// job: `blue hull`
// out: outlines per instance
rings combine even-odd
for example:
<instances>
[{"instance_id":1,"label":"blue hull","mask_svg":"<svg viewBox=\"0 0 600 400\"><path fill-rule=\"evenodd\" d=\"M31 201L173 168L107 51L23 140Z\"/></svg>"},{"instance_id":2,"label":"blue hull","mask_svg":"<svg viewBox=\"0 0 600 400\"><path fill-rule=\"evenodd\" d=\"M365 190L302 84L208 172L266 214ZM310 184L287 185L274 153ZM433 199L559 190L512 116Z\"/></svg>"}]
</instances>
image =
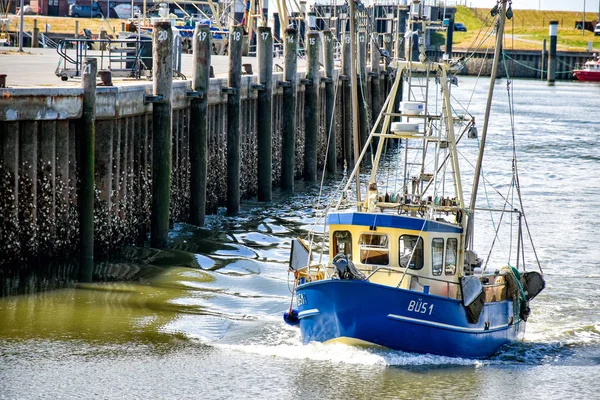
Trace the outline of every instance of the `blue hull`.
<instances>
[{"instance_id":1,"label":"blue hull","mask_svg":"<svg viewBox=\"0 0 600 400\"><path fill-rule=\"evenodd\" d=\"M486 303L477 325L469 323L466 311L461 301L428 294L390 287L359 280L323 280L301 285L296 289L299 323L304 344L312 341L323 342L340 338L356 339L402 351L468 358L488 358L505 344L522 339L525 328L525 321L519 321L519 315L513 316L513 303L509 301Z\"/></svg>"}]
</instances>

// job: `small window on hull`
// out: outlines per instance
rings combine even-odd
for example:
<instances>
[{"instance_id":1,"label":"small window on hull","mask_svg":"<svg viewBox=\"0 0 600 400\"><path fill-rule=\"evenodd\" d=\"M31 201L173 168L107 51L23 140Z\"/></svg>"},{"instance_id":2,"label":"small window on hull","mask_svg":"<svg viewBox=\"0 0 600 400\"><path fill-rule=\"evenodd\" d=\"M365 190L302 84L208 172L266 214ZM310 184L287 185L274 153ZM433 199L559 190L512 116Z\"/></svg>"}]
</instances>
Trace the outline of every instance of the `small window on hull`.
<instances>
[{"instance_id":1,"label":"small window on hull","mask_svg":"<svg viewBox=\"0 0 600 400\"><path fill-rule=\"evenodd\" d=\"M389 265L389 243L388 236L383 234L362 234L359 238L360 262L364 264L383 265Z\"/></svg>"},{"instance_id":2,"label":"small window on hull","mask_svg":"<svg viewBox=\"0 0 600 400\"><path fill-rule=\"evenodd\" d=\"M434 276L438 276L442 274L443 257L444 249L444 238L434 238L432 241L432 273Z\"/></svg>"},{"instance_id":3,"label":"small window on hull","mask_svg":"<svg viewBox=\"0 0 600 400\"><path fill-rule=\"evenodd\" d=\"M408 267L409 269L418 270L423 269L423 239L414 235L402 235L399 239L399 254L400 266L404 268Z\"/></svg>"},{"instance_id":4,"label":"small window on hull","mask_svg":"<svg viewBox=\"0 0 600 400\"><path fill-rule=\"evenodd\" d=\"M455 275L456 271L457 253L457 239L451 238L447 240L446 244L445 267L445 275Z\"/></svg>"},{"instance_id":5,"label":"small window on hull","mask_svg":"<svg viewBox=\"0 0 600 400\"><path fill-rule=\"evenodd\" d=\"M347 256L351 261L352 257L352 234L348 231L335 231L333 234L333 244L334 256L339 254L343 254Z\"/></svg>"}]
</instances>

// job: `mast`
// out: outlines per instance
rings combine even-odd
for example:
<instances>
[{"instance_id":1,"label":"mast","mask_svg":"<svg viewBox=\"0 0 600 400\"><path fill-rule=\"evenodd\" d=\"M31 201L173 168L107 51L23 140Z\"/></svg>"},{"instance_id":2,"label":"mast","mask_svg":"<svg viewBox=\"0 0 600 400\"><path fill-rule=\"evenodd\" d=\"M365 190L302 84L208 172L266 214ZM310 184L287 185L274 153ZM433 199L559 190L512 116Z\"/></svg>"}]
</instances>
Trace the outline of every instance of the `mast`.
<instances>
[{"instance_id":1,"label":"mast","mask_svg":"<svg viewBox=\"0 0 600 400\"><path fill-rule=\"evenodd\" d=\"M492 100L497 72L502 49L503 37L506 13L506 0L501 0L499 10L499 18L495 49L489 88L482 131L480 149L475 170L471 199L468 215L469 219L465 244L467 247L472 240L474 227L474 212L482 166L486 139Z\"/></svg>"},{"instance_id":2,"label":"mast","mask_svg":"<svg viewBox=\"0 0 600 400\"><path fill-rule=\"evenodd\" d=\"M356 24L355 20L356 12L356 5L354 1L350 0L349 5L350 33L351 40L350 44L351 50L350 73L352 96L351 94L352 103L353 125L354 147L354 158L355 162L359 163L360 149L359 124L358 115L359 111L357 85L357 71L356 64L357 60L356 51L357 46L356 39ZM356 165L356 185L357 203L361 203L360 176L360 166Z\"/></svg>"}]
</instances>

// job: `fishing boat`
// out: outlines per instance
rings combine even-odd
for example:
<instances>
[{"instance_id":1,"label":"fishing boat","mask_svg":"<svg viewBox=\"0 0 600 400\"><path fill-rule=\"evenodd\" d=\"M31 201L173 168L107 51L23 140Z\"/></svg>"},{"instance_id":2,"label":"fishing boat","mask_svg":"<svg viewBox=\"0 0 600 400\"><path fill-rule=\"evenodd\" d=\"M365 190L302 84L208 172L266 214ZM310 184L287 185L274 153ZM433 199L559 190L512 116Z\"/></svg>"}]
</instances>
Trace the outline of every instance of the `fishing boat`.
<instances>
[{"instance_id":1,"label":"fishing boat","mask_svg":"<svg viewBox=\"0 0 600 400\"><path fill-rule=\"evenodd\" d=\"M582 68L573 70L573 73L576 78L581 81L585 81L600 82L600 57L595 58L597 59L587 61Z\"/></svg>"},{"instance_id":2,"label":"fishing boat","mask_svg":"<svg viewBox=\"0 0 600 400\"><path fill-rule=\"evenodd\" d=\"M521 201L516 160L513 160L513 181L518 198L515 205L507 199L498 213L513 222L515 246L504 264L491 267L473 249L475 228L484 229L475 220L477 191L480 180L494 85L498 70L507 3L501 0L497 8L497 33L495 53L470 201L464 199L458 147L470 137L478 137L475 118L468 113L457 115L451 101L452 85L457 82L454 62L428 62L422 49L419 61L393 61L396 77L390 92L350 175L338 200L324 211L325 236L328 240L328 256L323 254L318 259L328 258L329 262L313 262L321 242L313 237L306 241L299 239L291 243L290 270L295 278L290 309L283 316L287 323L299 326L303 342L340 342L355 345L379 346L400 351L479 359L490 357L504 345L523 338L530 310L529 303L545 286L543 275L525 265L525 238L530 236ZM403 146L397 153L396 168L381 168L389 159L385 151L401 141ZM355 182L357 188L355 198L346 193ZM501 233L500 224L490 237L495 240ZM364 165L371 168L367 182L364 176ZM355 124L355 143L359 142Z\"/></svg>"}]
</instances>

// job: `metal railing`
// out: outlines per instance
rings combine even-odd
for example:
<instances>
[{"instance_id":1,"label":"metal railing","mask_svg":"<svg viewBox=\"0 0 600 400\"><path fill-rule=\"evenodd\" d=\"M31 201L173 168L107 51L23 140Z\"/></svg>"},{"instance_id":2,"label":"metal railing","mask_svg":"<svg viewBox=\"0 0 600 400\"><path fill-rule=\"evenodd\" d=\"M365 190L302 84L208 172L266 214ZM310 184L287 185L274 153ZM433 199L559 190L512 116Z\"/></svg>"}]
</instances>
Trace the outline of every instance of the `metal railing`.
<instances>
[{"instance_id":1,"label":"metal railing","mask_svg":"<svg viewBox=\"0 0 600 400\"><path fill-rule=\"evenodd\" d=\"M98 58L98 70L109 69L113 76L140 78L143 70L152 70L152 41L148 39L64 39L59 42L56 49L61 58L55 73L64 80L73 77L79 77L86 58L92 56ZM92 45L98 45L99 50L93 50Z\"/></svg>"}]
</instances>

